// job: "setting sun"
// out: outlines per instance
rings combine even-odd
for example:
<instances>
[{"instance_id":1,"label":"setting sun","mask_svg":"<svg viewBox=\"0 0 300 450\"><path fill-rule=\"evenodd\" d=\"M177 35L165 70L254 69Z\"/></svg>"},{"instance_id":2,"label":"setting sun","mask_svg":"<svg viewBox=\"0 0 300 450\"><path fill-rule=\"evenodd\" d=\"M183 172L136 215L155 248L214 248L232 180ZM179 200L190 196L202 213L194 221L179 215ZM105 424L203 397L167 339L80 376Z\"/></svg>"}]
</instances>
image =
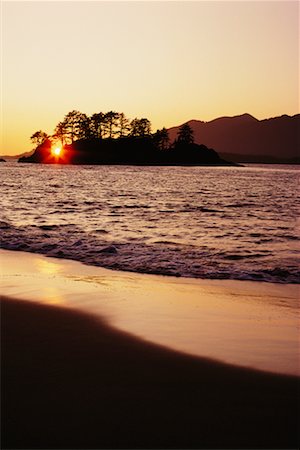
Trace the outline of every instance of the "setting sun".
<instances>
[{"instance_id":1,"label":"setting sun","mask_svg":"<svg viewBox=\"0 0 300 450\"><path fill-rule=\"evenodd\" d=\"M51 150L51 153L55 156L60 156L62 150L63 149L59 147L55 147L55 148Z\"/></svg>"}]
</instances>

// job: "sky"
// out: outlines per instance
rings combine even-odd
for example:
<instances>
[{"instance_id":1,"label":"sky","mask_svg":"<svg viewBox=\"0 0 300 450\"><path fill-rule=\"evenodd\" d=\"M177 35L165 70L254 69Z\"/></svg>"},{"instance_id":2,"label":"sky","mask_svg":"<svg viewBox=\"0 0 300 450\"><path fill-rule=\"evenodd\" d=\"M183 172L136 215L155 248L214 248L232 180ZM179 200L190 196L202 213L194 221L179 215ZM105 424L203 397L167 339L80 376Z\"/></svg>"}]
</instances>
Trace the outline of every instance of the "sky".
<instances>
[{"instance_id":1,"label":"sky","mask_svg":"<svg viewBox=\"0 0 300 450\"><path fill-rule=\"evenodd\" d=\"M96 112L116 111L125 113L128 118L145 117L151 121L153 130L178 125L192 119L208 121L221 116L230 116L249 113L259 119L299 113L299 1L265 1L120 1L1 1L1 155L12 155L31 150L30 136L40 129L50 134L68 112L75 109L90 115Z\"/></svg>"}]
</instances>

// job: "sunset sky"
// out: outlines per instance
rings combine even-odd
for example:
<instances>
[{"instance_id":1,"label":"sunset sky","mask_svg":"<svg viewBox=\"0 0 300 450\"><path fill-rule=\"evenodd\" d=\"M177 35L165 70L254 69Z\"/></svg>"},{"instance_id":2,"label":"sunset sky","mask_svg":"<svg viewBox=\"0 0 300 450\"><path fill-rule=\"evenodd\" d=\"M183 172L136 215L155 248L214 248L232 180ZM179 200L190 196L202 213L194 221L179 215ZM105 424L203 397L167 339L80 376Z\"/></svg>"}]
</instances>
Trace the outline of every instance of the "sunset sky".
<instances>
[{"instance_id":1,"label":"sunset sky","mask_svg":"<svg viewBox=\"0 0 300 450\"><path fill-rule=\"evenodd\" d=\"M228 1L163 2L154 1L120 2L85 1L49 2L5 1L1 3L2 13L2 138L0 154L15 154L31 150L30 135L35 131L41 129L51 134L55 126L69 110L77 109L88 114L113 110L125 113L129 118L146 117L151 121L153 130L177 125L191 119L208 120L225 115L235 115L247 112L260 119L286 114L292 115L299 112L298 82L299 78L299 5L297 1Z\"/></svg>"}]
</instances>

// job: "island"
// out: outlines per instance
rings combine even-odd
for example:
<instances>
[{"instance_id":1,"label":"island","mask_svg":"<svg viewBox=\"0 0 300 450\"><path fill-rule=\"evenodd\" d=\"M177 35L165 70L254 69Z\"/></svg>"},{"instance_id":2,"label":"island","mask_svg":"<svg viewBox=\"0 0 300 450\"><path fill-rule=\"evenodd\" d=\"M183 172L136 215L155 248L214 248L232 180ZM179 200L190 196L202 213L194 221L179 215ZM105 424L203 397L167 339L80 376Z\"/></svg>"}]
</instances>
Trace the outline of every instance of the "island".
<instances>
[{"instance_id":1,"label":"island","mask_svg":"<svg viewBox=\"0 0 300 450\"><path fill-rule=\"evenodd\" d=\"M176 139L171 143L166 127L153 133L151 131L151 122L145 118L128 120L123 113L118 113L111 111L107 113L96 113L89 117L78 111L71 111L55 128L54 134L50 136L46 133L40 130L31 135L31 140L36 146L34 152L29 156L18 158L20 163L62 164L137 165L170 166L187 165L225 166L238 164L222 159L215 150L209 148L202 144L196 144L194 140L193 131L189 124L183 124L179 129Z\"/></svg>"}]
</instances>

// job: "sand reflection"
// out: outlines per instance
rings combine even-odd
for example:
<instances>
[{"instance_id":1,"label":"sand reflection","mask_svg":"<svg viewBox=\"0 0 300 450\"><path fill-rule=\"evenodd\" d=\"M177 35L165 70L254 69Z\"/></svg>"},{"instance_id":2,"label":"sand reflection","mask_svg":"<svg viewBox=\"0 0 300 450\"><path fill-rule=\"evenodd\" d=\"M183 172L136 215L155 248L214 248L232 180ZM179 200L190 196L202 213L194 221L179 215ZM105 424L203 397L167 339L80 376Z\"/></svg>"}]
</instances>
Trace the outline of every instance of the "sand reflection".
<instances>
[{"instance_id":1,"label":"sand reflection","mask_svg":"<svg viewBox=\"0 0 300 450\"><path fill-rule=\"evenodd\" d=\"M2 276L3 294L44 303L79 309L105 318L114 326L149 341L191 354L216 359L230 363L279 373L300 374L299 365L299 321L297 307L299 290L297 285L276 285L269 283L183 279L145 275L115 271L84 265L77 262L51 259L40 255L2 251L1 258L3 265Z\"/></svg>"},{"instance_id":2,"label":"sand reflection","mask_svg":"<svg viewBox=\"0 0 300 450\"><path fill-rule=\"evenodd\" d=\"M59 260L51 260L47 258L42 259L38 258L34 259L34 263L39 273L50 275L55 275L59 273L62 269L60 263L59 265Z\"/></svg>"}]
</instances>

